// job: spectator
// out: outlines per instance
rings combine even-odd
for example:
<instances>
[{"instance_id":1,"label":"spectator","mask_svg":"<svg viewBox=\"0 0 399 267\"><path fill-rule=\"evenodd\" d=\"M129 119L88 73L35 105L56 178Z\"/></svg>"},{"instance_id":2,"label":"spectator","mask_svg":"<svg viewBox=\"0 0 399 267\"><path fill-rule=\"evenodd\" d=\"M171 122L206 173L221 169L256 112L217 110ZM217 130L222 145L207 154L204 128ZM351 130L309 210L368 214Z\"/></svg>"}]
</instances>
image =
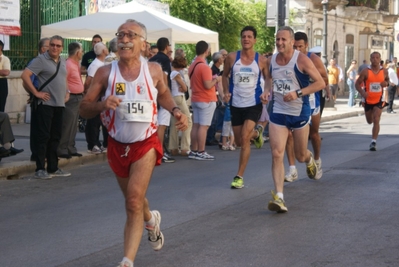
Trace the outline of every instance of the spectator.
<instances>
[{"instance_id":1,"label":"spectator","mask_svg":"<svg viewBox=\"0 0 399 267\"><path fill-rule=\"evenodd\" d=\"M151 53L149 57L147 58L149 59L154 56L158 53L158 50L157 45L151 45L150 47L150 51Z\"/></svg>"},{"instance_id":2,"label":"spectator","mask_svg":"<svg viewBox=\"0 0 399 267\"><path fill-rule=\"evenodd\" d=\"M336 66L339 70L338 82L338 86L337 95L341 88L340 86L342 81L343 81L344 75L342 68L337 64L336 65ZM335 61L337 62L336 58Z\"/></svg>"},{"instance_id":3,"label":"spectator","mask_svg":"<svg viewBox=\"0 0 399 267\"><path fill-rule=\"evenodd\" d=\"M213 117L211 125L208 130L206 140L206 145L217 145L220 143L216 138L216 133L222 131L223 126L223 122L225 107L222 100L223 98L223 91L222 82L218 82L215 87L216 87L217 101L217 105ZM222 75L221 66L222 68L225 58L221 52L217 52L212 55L212 61L213 63L211 67L212 73L212 79Z\"/></svg>"},{"instance_id":4,"label":"spectator","mask_svg":"<svg viewBox=\"0 0 399 267\"><path fill-rule=\"evenodd\" d=\"M172 58L173 51L171 47L171 46L170 44L167 48L167 54L169 58L170 62L174 61L173 60L173 56Z\"/></svg>"},{"instance_id":5,"label":"spectator","mask_svg":"<svg viewBox=\"0 0 399 267\"><path fill-rule=\"evenodd\" d=\"M21 76L22 80L26 87L37 99L37 105L34 114L38 130L35 142L37 146L36 156L35 154L36 163L35 178L42 179L50 179L54 176L70 176L71 174L58 168L58 158L57 151L61 136L62 130L63 115L65 107L65 103L69 97L66 81L66 62L60 55L63 48L63 37L56 35L50 38L50 49L33 60L30 65L26 67ZM36 75L39 81L39 89L35 88L31 80L32 73ZM45 161L47 158L47 172L45 168Z\"/></svg>"},{"instance_id":6,"label":"spectator","mask_svg":"<svg viewBox=\"0 0 399 267\"><path fill-rule=\"evenodd\" d=\"M209 155L205 150L205 143L207 131L211 124L214 111L216 107L216 103L217 99L215 91L215 84L221 80L220 75L216 78L212 78L212 72L207 64L205 58L210 54L210 46L204 41L199 41L196 45L196 58L189 68L190 84L192 91L191 102L192 100L193 118L193 125L191 133L191 150L188 158L200 160L214 160L214 156Z\"/></svg>"},{"instance_id":7,"label":"spectator","mask_svg":"<svg viewBox=\"0 0 399 267\"><path fill-rule=\"evenodd\" d=\"M103 138L103 142L102 146L99 139L100 129L102 125L99 113L98 115L88 120L85 128L85 132L88 150L88 153L99 154L107 151L107 144L108 132L102 128ZM104 65L104 60L109 53L107 48L103 43L99 42L100 43L95 44L94 49L96 56L95 60L93 60L89 67L87 71L87 76L84 85L85 92L87 91L95 74L100 67Z\"/></svg>"},{"instance_id":8,"label":"spectator","mask_svg":"<svg viewBox=\"0 0 399 267\"><path fill-rule=\"evenodd\" d=\"M3 112L0 112L0 159L7 156L11 155L15 155L24 151L23 149L17 149L15 148L13 143L15 140L12 130L11 125L8 114Z\"/></svg>"},{"instance_id":9,"label":"spectator","mask_svg":"<svg viewBox=\"0 0 399 267\"><path fill-rule=\"evenodd\" d=\"M357 71L357 72L359 75L361 71L369 66L369 64L367 64L367 60L363 60L363 64L359 66L359 67Z\"/></svg>"},{"instance_id":10,"label":"spectator","mask_svg":"<svg viewBox=\"0 0 399 267\"><path fill-rule=\"evenodd\" d=\"M236 149L234 143L234 135L231 123L230 103L226 102L228 103L224 103L225 109L223 122L222 137L222 145L221 149L227 151L225 150L230 150L232 151Z\"/></svg>"},{"instance_id":11,"label":"spectator","mask_svg":"<svg viewBox=\"0 0 399 267\"><path fill-rule=\"evenodd\" d=\"M180 57L181 57L185 58L186 56L186 55L183 49L181 48L177 48L175 51L175 58Z\"/></svg>"},{"instance_id":12,"label":"spectator","mask_svg":"<svg viewBox=\"0 0 399 267\"><path fill-rule=\"evenodd\" d=\"M11 68L10 61L8 57L3 54L4 43L0 40L0 112L4 112L5 110L6 101L8 94L8 82L6 76L10 75Z\"/></svg>"},{"instance_id":13,"label":"spectator","mask_svg":"<svg viewBox=\"0 0 399 267\"><path fill-rule=\"evenodd\" d=\"M331 60L330 58L330 64L327 68L328 78L329 85L331 93L334 103L335 103L337 95L338 90L338 86L340 71L336 64L336 60L332 58Z\"/></svg>"},{"instance_id":14,"label":"spectator","mask_svg":"<svg viewBox=\"0 0 399 267\"><path fill-rule=\"evenodd\" d=\"M397 63L397 74L399 80L399 63ZM399 86L397 86L397 92L396 93L398 97L399 95Z\"/></svg>"},{"instance_id":15,"label":"spectator","mask_svg":"<svg viewBox=\"0 0 399 267\"><path fill-rule=\"evenodd\" d=\"M355 95L356 90L355 85L357 74L356 66L357 62L356 60L352 60L351 65L347 71L347 82L349 89L349 93L348 106L351 107L356 106Z\"/></svg>"},{"instance_id":16,"label":"spectator","mask_svg":"<svg viewBox=\"0 0 399 267\"><path fill-rule=\"evenodd\" d=\"M59 158L65 158L69 159L73 156L81 157L83 155L77 152L75 142L79 113L79 107L83 97L84 88L80 72L80 60L82 59L83 53L82 45L77 42L73 42L68 45L68 59L66 60L67 78L67 83L70 95L69 100L65 104L65 108L63 116L62 133L57 153Z\"/></svg>"},{"instance_id":17,"label":"spectator","mask_svg":"<svg viewBox=\"0 0 399 267\"><path fill-rule=\"evenodd\" d=\"M104 64L106 65L111 63L111 62L115 60L119 60L118 47L117 42L117 38L113 38L109 43L109 53L104 60Z\"/></svg>"},{"instance_id":18,"label":"spectator","mask_svg":"<svg viewBox=\"0 0 399 267\"><path fill-rule=\"evenodd\" d=\"M151 47L150 43L146 42L146 48L143 52L142 50L142 55L147 61L149 57L150 57L151 53L150 47Z\"/></svg>"},{"instance_id":19,"label":"spectator","mask_svg":"<svg viewBox=\"0 0 399 267\"><path fill-rule=\"evenodd\" d=\"M84 54L81 63L81 73L82 75L86 75L87 73L87 71L91 63L96 59L96 55L94 51L94 47L96 43L102 42L102 38L100 35L96 34L92 37L92 50Z\"/></svg>"},{"instance_id":20,"label":"spectator","mask_svg":"<svg viewBox=\"0 0 399 267\"><path fill-rule=\"evenodd\" d=\"M31 154L30 161L36 161L36 159L34 155L37 153L35 140L36 140L38 132L38 127L36 124L36 117L34 113L35 113L36 109L31 109L30 133L30 146ZM48 38L42 38L39 42L38 47L39 55L44 53L48 51L50 39ZM38 77L34 74L32 74L31 79L33 85L37 90L39 87L39 82ZM30 101L34 100L33 99L33 95L29 90L25 83L23 83L23 87L28 93L30 97ZM30 63L31 65L32 60L28 63L28 67Z\"/></svg>"},{"instance_id":21,"label":"spectator","mask_svg":"<svg viewBox=\"0 0 399 267\"><path fill-rule=\"evenodd\" d=\"M172 61L171 84L171 92L174 100L177 106L183 114L187 116L188 122L188 126L187 130L183 131L181 134L180 148L181 148L180 154L183 156L188 156L190 149L190 145L191 141L190 137L192 125L192 122L188 106L187 105L184 94L188 89L186 84L184 80L184 77L181 73L182 70L187 67L187 61L181 54ZM169 148L171 152L172 156L179 155L179 138L178 131L176 125L177 120L173 117L171 117L170 127L169 144Z\"/></svg>"},{"instance_id":22,"label":"spectator","mask_svg":"<svg viewBox=\"0 0 399 267\"><path fill-rule=\"evenodd\" d=\"M158 39L157 43L158 53L149 59L149 62L158 62L161 66L164 73L164 78L165 84L167 84L169 89L171 89L171 78L170 80L171 68L170 59L168 55L168 51L170 54L171 48L168 38L163 37ZM164 142L164 139L166 128L169 127L171 114L167 110L160 106L158 113L158 131L157 129L158 137L165 148ZM175 162L175 159L171 157L164 147L164 155L161 162L167 163L171 163Z\"/></svg>"},{"instance_id":23,"label":"spectator","mask_svg":"<svg viewBox=\"0 0 399 267\"><path fill-rule=\"evenodd\" d=\"M393 103L397 87L398 83L398 78L395 71L395 63L390 63L388 66L389 86L387 91L388 93L388 103L387 112L391 114L395 114L396 113L393 109Z\"/></svg>"}]
</instances>

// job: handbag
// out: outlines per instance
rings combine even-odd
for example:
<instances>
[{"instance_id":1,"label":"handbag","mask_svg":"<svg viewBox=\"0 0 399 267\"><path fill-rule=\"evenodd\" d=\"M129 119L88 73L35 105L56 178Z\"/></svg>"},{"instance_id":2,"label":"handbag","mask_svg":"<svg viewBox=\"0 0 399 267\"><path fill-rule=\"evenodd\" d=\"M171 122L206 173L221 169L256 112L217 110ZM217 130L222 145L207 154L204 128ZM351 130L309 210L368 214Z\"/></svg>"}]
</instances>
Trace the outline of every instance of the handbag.
<instances>
[{"instance_id":1,"label":"handbag","mask_svg":"<svg viewBox=\"0 0 399 267\"><path fill-rule=\"evenodd\" d=\"M61 59L59 59L57 66L56 71L41 87L37 89L39 92L43 89L55 78L58 73L60 65ZM32 94L30 94L30 99L27 101L29 102L32 109L36 109L38 104L38 100L40 100Z\"/></svg>"},{"instance_id":2,"label":"handbag","mask_svg":"<svg viewBox=\"0 0 399 267\"><path fill-rule=\"evenodd\" d=\"M185 100L187 101L189 99L190 95L189 96L189 91L188 88L186 92L184 92Z\"/></svg>"}]
</instances>

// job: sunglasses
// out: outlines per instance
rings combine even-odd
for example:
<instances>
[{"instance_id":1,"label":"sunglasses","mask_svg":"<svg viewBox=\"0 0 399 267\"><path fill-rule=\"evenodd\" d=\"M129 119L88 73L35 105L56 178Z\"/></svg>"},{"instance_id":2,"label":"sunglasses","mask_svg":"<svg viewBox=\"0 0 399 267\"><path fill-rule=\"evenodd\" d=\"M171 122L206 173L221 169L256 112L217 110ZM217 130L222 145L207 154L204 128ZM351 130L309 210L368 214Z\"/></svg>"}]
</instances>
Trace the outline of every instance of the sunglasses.
<instances>
[{"instance_id":1,"label":"sunglasses","mask_svg":"<svg viewBox=\"0 0 399 267\"><path fill-rule=\"evenodd\" d=\"M62 46L62 45L51 43L50 46L53 47L61 48Z\"/></svg>"}]
</instances>

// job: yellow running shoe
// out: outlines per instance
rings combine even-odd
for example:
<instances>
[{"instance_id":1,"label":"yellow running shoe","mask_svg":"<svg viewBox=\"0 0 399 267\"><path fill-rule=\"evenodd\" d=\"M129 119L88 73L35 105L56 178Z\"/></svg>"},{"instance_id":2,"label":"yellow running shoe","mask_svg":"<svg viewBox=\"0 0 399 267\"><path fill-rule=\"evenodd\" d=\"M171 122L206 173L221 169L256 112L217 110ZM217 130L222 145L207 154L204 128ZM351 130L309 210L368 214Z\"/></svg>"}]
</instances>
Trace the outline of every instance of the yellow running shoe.
<instances>
[{"instance_id":1,"label":"yellow running shoe","mask_svg":"<svg viewBox=\"0 0 399 267\"><path fill-rule=\"evenodd\" d=\"M278 213L284 213L288 211L287 206L286 208L284 200L278 197L274 192L275 191L271 191L272 197L273 198L270 202L269 200L268 209L271 211L275 211Z\"/></svg>"},{"instance_id":2,"label":"yellow running shoe","mask_svg":"<svg viewBox=\"0 0 399 267\"><path fill-rule=\"evenodd\" d=\"M311 156L310 158L310 162L306 164L306 170L307 174L310 179L315 179L318 170L317 166L313 157L313 155L310 151Z\"/></svg>"},{"instance_id":3,"label":"yellow running shoe","mask_svg":"<svg viewBox=\"0 0 399 267\"><path fill-rule=\"evenodd\" d=\"M255 147L259 149L262 148L262 147L264 143L263 134L263 130L264 130L263 126L259 125L257 125L255 130L258 132L258 137L254 139L254 143Z\"/></svg>"},{"instance_id":4,"label":"yellow running shoe","mask_svg":"<svg viewBox=\"0 0 399 267\"><path fill-rule=\"evenodd\" d=\"M231 184L231 188L234 189L240 189L244 187L243 178L239 177L240 176L235 176L232 183Z\"/></svg>"}]
</instances>

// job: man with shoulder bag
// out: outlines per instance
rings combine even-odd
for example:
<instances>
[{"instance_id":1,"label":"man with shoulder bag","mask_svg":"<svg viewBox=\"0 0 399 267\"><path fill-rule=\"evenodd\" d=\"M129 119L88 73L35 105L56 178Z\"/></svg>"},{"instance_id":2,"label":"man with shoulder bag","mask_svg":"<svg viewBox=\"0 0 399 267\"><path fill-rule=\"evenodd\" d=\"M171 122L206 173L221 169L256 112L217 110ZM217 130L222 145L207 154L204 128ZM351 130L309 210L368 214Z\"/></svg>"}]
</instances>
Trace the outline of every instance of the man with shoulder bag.
<instances>
[{"instance_id":1,"label":"man with shoulder bag","mask_svg":"<svg viewBox=\"0 0 399 267\"><path fill-rule=\"evenodd\" d=\"M38 129L38 133L32 141L36 143L36 150L33 155L36 161L35 178L42 179L50 179L55 176L70 176L70 173L65 172L58 168L58 161L57 150L61 136L63 118L63 114L65 107L65 103L68 99L69 95L66 80L66 60L60 57L63 47L63 37L56 35L50 38L50 47L48 51L36 57L22 73L21 78L27 90L31 92L37 100L37 105L35 109L35 104L31 104L35 110L34 115ZM37 77L39 82L39 89L36 89L30 78L34 73ZM47 159L47 170L45 167L45 159Z\"/></svg>"}]
</instances>

